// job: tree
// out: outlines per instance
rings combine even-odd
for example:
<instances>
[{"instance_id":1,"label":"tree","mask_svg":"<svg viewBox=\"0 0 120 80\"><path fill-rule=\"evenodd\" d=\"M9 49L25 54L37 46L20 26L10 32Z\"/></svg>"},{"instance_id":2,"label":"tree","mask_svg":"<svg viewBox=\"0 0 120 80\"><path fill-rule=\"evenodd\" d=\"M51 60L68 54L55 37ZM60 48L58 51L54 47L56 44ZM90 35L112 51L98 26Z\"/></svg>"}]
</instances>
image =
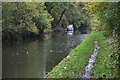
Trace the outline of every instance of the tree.
<instances>
[{"instance_id":1,"label":"tree","mask_svg":"<svg viewBox=\"0 0 120 80\"><path fill-rule=\"evenodd\" d=\"M87 10L88 10L89 16L90 14L92 18L93 16L93 19L97 20L99 25L95 26L96 28L96 29L100 30L105 31L109 34L113 33L112 34L114 35L117 34L117 37L120 29L119 28L120 25L119 20L120 22L119 15L120 15L119 10L119 2L92 2L90 3L86 3L85 7L83 8ZM93 24L94 26L94 23Z\"/></svg>"},{"instance_id":2,"label":"tree","mask_svg":"<svg viewBox=\"0 0 120 80\"><path fill-rule=\"evenodd\" d=\"M46 7L45 7L43 2L33 2L35 3L29 2L21 2L23 3L17 2L4 2L3 5L3 33L13 33L11 34L18 33L22 34L26 33L24 34L28 33L27 34L31 33L38 34L44 31L44 29L49 28L47 27L51 27L51 24L52 18L48 12L47 13Z\"/></svg>"},{"instance_id":3,"label":"tree","mask_svg":"<svg viewBox=\"0 0 120 80\"><path fill-rule=\"evenodd\" d=\"M84 23L82 24L87 24L87 18L86 20L87 16L84 15L86 15L85 10L83 10L81 9L85 6L84 5L81 1L80 3L75 2L77 3L72 2L66 3L68 2L54 2L52 3L48 2L44 4L46 5L48 11L52 16L54 19L52 22L53 27L57 27L57 26L61 27L59 26L63 27L61 26L65 27L70 24L74 24L74 26L78 27L83 26L80 24Z\"/></svg>"}]
</instances>

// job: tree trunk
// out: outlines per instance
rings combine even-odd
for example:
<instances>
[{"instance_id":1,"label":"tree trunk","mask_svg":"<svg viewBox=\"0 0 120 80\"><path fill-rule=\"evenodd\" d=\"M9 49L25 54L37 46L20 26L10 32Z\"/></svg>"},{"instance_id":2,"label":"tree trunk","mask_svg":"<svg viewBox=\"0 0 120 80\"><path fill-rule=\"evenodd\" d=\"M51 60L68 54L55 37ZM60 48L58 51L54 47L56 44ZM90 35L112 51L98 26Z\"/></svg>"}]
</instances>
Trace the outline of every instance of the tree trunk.
<instances>
[{"instance_id":1,"label":"tree trunk","mask_svg":"<svg viewBox=\"0 0 120 80\"><path fill-rule=\"evenodd\" d=\"M60 22L62 19L62 18L66 11L66 8L61 14L60 18L59 19L53 27L55 28Z\"/></svg>"}]
</instances>

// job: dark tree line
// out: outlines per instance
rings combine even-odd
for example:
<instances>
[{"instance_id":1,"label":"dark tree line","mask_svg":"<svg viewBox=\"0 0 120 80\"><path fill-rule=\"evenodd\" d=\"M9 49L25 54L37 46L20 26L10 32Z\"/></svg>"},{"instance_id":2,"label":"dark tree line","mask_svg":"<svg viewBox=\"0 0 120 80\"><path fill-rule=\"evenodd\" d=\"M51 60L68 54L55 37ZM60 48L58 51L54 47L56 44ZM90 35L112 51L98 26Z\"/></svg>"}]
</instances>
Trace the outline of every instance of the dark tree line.
<instances>
[{"instance_id":1,"label":"dark tree line","mask_svg":"<svg viewBox=\"0 0 120 80\"><path fill-rule=\"evenodd\" d=\"M3 37L9 38L12 37L17 37L19 35L25 36L34 35L39 35L45 32L47 32L58 29L59 28L64 28L68 25L70 24L74 24L75 27L79 27L83 25L83 24L87 24L87 17L89 16L85 16L85 10L83 10L81 9L85 6L84 5L83 3L63 2L21 2L3 2L2 5L2 19L3 26L2 24ZM15 34L17 35L14 35Z\"/></svg>"}]
</instances>

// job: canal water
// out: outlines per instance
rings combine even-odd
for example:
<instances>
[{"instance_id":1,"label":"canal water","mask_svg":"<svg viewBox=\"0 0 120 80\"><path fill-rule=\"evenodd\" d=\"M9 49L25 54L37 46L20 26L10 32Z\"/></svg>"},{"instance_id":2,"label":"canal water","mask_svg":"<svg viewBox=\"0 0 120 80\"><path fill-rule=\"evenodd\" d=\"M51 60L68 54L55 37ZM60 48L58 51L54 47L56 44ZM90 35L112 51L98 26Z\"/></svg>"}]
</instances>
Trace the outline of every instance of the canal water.
<instances>
[{"instance_id":1,"label":"canal water","mask_svg":"<svg viewBox=\"0 0 120 80\"><path fill-rule=\"evenodd\" d=\"M89 34L75 34L73 35L70 33L65 34L59 33L55 34L50 34L44 35L44 38L27 40L23 41L12 41L10 42L6 41L3 43L2 44L2 77L5 78L42 78L50 71L62 60L67 56L72 49L76 47L76 45L80 44L88 35Z\"/></svg>"}]
</instances>

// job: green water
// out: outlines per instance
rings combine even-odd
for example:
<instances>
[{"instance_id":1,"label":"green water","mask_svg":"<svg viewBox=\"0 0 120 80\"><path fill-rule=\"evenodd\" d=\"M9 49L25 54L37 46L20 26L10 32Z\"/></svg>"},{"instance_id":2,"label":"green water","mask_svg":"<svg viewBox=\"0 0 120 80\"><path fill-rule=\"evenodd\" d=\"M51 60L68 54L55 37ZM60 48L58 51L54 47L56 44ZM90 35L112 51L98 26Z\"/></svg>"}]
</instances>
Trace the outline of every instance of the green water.
<instances>
[{"instance_id":1,"label":"green water","mask_svg":"<svg viewBox=\"0 0 120 80\"><path fill-rule=\"evenodd\" d=\"M64 34L58 33L60 34L56 34L50 35L52 34L46 35L44 35L44 38L40 39L34 39L23 41L4 41L4 43L2 43L2 61L3 59L2 66L2 77L5 78L42 78L46 75L48 71L52 70L52 68L56 65L64 58L68 55L70 50L75 47L75 46L83 41L88 35L86 34L77 34L71 35L63 33Z\"/></svg>"}]
</instances>

